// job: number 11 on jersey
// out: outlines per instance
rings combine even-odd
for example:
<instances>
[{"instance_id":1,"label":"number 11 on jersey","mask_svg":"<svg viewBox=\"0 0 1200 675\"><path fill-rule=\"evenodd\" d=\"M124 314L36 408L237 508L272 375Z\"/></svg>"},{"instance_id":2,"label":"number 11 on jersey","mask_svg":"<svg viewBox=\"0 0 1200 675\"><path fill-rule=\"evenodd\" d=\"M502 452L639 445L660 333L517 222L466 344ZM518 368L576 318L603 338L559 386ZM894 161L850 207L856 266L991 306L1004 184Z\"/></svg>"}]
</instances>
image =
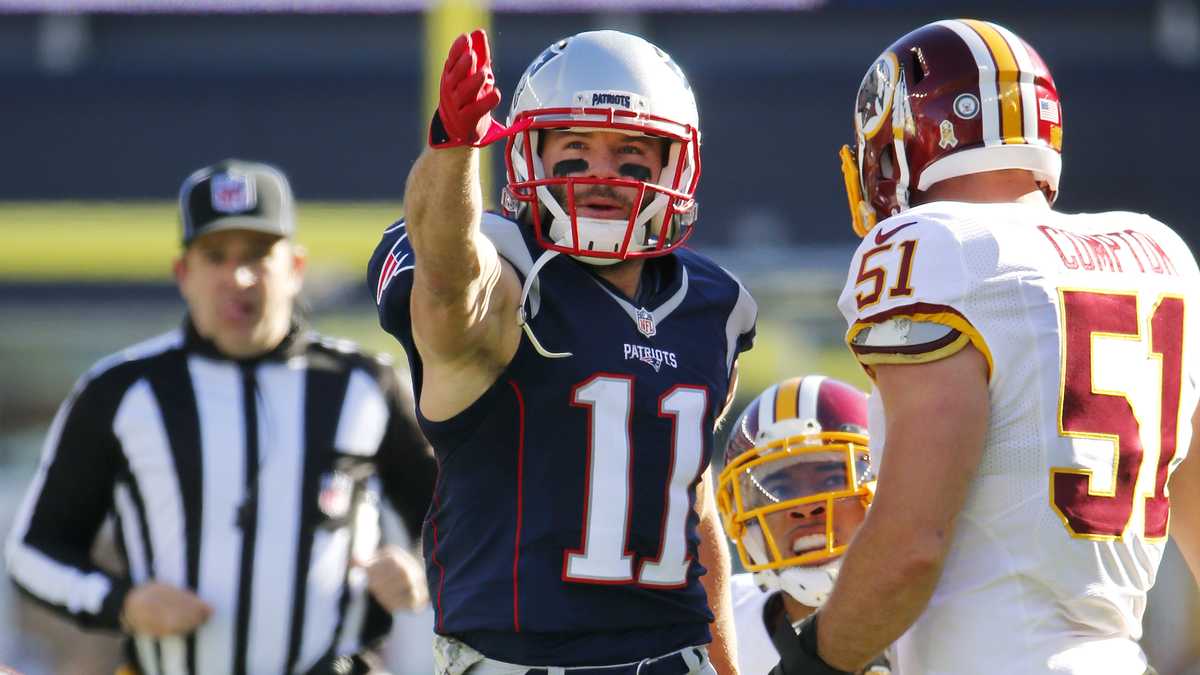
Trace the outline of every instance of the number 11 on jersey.
<instances>
[{"instance_id":1,"label":"number 11 on jersey","mask_svg":"<svg viewBox=\"0 0 1200 675\"><path fill-rule=\"evenodd\" d=\"M630 429L633 398L633 378L614 374L593 376L574 389L572 405L589 408L587 488L581 548L564 552L563 580L604 584L625 584L636 581L633 572L634 555L628 551L632 493L632 456L637 450L632 446ZM636 584L657 587L679 587L685 585L691 560L687 555L686 525L691 505L691 485L702 470L704 439L703 425L708 404L706 388L678 385L659 398L659 417L671 418L673 428L669 478L664 490L664 507L657 558L640 561ZM663 448L644 448L644 452L662 452Z\"/></svg>"}]
</instances>

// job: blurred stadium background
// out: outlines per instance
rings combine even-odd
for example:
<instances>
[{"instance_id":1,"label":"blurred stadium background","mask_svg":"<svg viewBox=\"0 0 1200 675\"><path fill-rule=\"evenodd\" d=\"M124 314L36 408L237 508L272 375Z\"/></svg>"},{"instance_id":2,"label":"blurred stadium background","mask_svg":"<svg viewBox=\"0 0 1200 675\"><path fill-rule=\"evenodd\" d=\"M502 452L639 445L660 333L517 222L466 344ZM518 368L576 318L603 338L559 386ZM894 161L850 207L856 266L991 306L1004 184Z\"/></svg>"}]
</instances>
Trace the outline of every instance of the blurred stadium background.
<instances>
[{"instance_id":1,"label":"blurred stadium background","mask_svg":"<svg viewBox=\"0 0 1200 675\"><path fill-rule=\"evenodd\" d=\"M1054 71L1065 104L1065 174L1059 206L1067 210L1127 209L1148 212L1179 228L1195 249L1200 229L1192 200L1200 148L1194 122L1200 103L1200 9L1195 0L1047 0L1037 3L970 0L493 0L490 12L469 0L427 3L407 0L0 0L0 304L0 534L6 532L36 461L45 427L77 376L99 357L177 325L183 309L168 272L178 238L173 199L181 179L194 168L230 156L269 161L289 172L300 203L300 237L313 257L305 304L316 327L398 355L398 346L379 331L363 279L365 262L381 230L400 215L403 179L422 146L429 110L423 72L440 59L452 33L480 16L490 22L500 87L508 94L528 61L553 39L603 26L640 33L668 50L687 72L699 98L704 139L700 224L691 243L740 275L761 302L758 347L743 359L740 407L763 387L786 376L818 371L867 385L840 343L844 327L834 305L853 243L835 151L850 136L850 102L866 65L896 36L931 19L969 15L1005 23L1036 46ZM27 674L113 672L116 640L109 636L81 633L25 602L6 581L0 583L0 662ZM1200 671L1200 599L1176 552L1171 550L1152 599L1144 643L1162 675ZM391 652L397 674L429 673L427 614L399 627ZM499 153L490 150L494 195L502 172Z\"/></svg>"}]
</instances>

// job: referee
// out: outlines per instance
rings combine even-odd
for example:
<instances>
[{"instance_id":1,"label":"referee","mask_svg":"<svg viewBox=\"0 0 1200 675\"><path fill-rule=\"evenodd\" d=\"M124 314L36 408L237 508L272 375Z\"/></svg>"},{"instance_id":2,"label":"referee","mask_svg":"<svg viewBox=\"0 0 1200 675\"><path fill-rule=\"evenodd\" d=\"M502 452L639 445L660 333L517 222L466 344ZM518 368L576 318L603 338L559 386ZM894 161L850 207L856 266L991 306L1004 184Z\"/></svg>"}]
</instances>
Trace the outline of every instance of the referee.
<instances>
[{"instance_id":1,"label":"referee","mask_svg":"<svg viewBox=\"0 0 1200 675\"><path fill-rule=\"evenodd\" d=\"M432 492L437 467L413 417L412 404L389 362L307 330L293 312L305 268L304 252L294 241L294 201L285 176L265 164L228 160L191 174L180 194L183 250L173 269L188 310L182 327L103 359L82 377L52 422L39 468L16 520L7 547L8 570L18 586L36 600L83 625L126 632L129 670L148 675L317 675L371 672L369 648L389 631L392 611L418 607L428 601L422 567L408 552L381 542L378 510L381 493L396 509L411 532L419 532ZM126 576L100 569L89 557L94 538L109 513L116 515L118 545L128 567Z\"/></svg>"}]
</instances>

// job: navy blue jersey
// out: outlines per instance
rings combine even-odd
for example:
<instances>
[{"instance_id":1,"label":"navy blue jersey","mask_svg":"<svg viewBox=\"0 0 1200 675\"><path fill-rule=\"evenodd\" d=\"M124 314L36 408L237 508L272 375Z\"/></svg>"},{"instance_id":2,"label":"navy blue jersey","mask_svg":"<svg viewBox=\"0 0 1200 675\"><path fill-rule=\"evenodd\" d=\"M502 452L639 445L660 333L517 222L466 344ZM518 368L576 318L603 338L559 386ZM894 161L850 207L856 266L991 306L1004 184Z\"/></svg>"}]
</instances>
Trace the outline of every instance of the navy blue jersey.
<instances>
[{"instance_id":1,"label":"navy blue jersey","mask_svg":"<svg viewBox=\"0 0 1200 675\"><path fill-rule=\"evenodd\" d=\"M564 256L554 257L539 271L527 306L529 327L546 350L573 354L555 360L539 354L525 334L512 362L487 391L463 412L443 423L420 418L422 428L435 449L440 469L433 505L424 528L424 546L438 633L453 635L492 658L531 665L578 665L632 661L708 641L711 616L701 584L694 489L710 459L714 424L727 397L733 360L752 342L756 307L746 290L729 273L693 251L681 250L649 262L637 306L581 263ZM402 222L388 230L370 262L369 279L377 300L381 325L405 346L419 398L423 364L413 344L409 307L414 257ZM541 251L527 227L488 213L482 229L523 279Z\"/></svg>"}]
</instances>

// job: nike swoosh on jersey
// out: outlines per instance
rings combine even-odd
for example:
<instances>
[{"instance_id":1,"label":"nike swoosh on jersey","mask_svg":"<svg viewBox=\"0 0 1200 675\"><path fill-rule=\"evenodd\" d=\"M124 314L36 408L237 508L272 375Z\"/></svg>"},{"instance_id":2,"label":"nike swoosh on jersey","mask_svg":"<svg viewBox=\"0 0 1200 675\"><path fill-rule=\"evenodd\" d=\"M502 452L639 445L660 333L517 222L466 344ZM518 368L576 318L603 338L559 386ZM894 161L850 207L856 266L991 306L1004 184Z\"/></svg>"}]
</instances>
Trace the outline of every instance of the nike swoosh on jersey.
<instances>
[{"instance_id":1,"label":"nike swoosh on jersey","mask_svg":"<svg viewBox=\"0 0 1200 675\"><path fill-rule=\"evenodd\" d=\"M916 221L912 221L897 226L886 233L882 230L877 231L875 235L875 242L878 246L883 244L894 235L901 230L918 222Z\"/></svg>"}]
</instances>

